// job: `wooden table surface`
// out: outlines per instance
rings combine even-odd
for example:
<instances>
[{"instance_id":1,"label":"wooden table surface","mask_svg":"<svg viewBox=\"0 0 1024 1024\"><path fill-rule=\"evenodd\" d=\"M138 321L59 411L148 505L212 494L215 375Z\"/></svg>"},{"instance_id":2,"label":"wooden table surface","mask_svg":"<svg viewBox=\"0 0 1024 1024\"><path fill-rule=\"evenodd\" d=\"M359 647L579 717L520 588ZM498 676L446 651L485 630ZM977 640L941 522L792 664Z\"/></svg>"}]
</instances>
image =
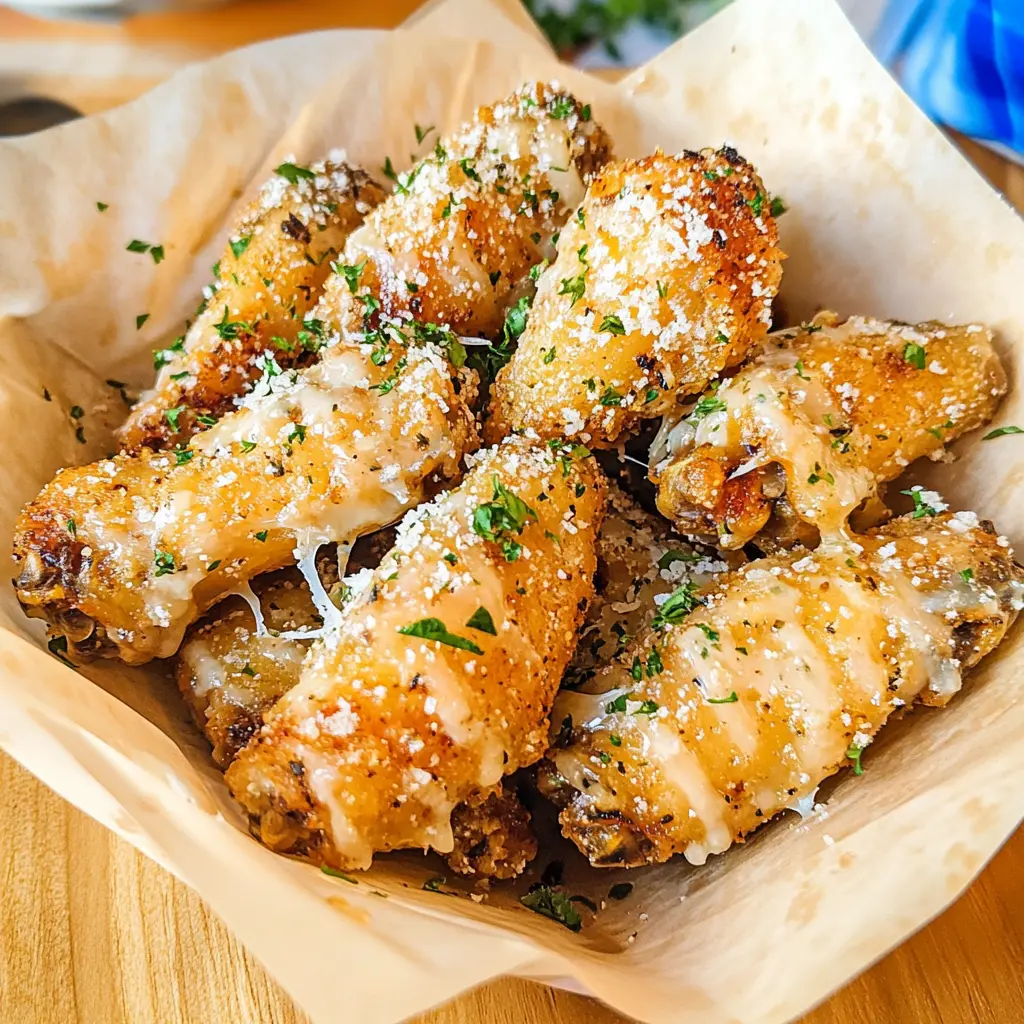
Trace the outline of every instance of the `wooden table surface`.
<instances>
[{"instance_id":1,"label":"wooden table surface","mask_svg":"<svg viewBox=\"0 0 1024 1024\"><path fill-rule=\"evenodd\" d=\"M299 1024L307 1019L194 893L121 840L54 795L7 757L0 753L0 1024ZM804 1019L806 1024L1009 1024L1024 1017L1024 829L1007 844L963 898L938 919ZM54 94L58 85L83 109L94 110L139 92L157 72L190 59L277 34L343 25L391 26L418 6L418 0L377 0L372 4L323 0L262 0L186 16L148 15L115 27L42 23L0 8L0 93L19 91L8 73L13 66L22 84ZM519 981L502 979L417 1019L417 1024L613 1024L625 1019L590 1000ZM963 143L967 155L1020 210L1024 210L1024 171L972 143ZM76 46L103 54L122 53L124 74L113 83L92 71L71 79L65 69L82 65ZM26 46L34 53L56 54L55 65L25 60Z\"/></svg>"}]
</instances>

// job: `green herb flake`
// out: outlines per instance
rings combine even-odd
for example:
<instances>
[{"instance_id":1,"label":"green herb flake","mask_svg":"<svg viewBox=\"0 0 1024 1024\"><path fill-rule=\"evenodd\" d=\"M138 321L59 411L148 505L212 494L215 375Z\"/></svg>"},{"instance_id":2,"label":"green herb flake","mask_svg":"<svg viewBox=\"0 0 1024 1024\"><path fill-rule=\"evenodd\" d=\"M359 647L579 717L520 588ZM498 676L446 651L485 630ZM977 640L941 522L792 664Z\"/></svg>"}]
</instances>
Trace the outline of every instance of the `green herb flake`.
<instances>
[{"instance_id":1,"label":"green herb flake","mask_svg":"<svg viewBox=\"0 0 1024 1024\"><path fill-rule=\"evenodd\" d=\"M914 520L929 516L935 516L939 514L940 509L936 508L929 503L926 498L926 492L920 486L916 486L910 489L899 492L912 498L914 505L912 516Z\"/></svg>"},{"instance_id":2,"label":"green herb flake","mask_svg":"<svg viewBox=\"0 0 1024 1024\"><path fill-rule=\"evenodd\" d=\"M997 438L1002 436L1020 434L1024 434L1024 429L1015 425L1009 425L997 428L984 435L983 440L988 440Z\"/></svg>"},{"instance_id":3,"label":"green herb flake","mask_svg":"<svg viewBox=\"0 0 1024 1024\"><path fill-rule=\"evenodd\" d=\"M151 247L150 243L137 239L133 239L126 245L126 250L135 253L145 253L149 251Z\"/></svg>"},{"instance_id":4,"label":"green herb flake","mask_svg":"<svg viewBox=\"0 0 1024 1024\"><path fill-rule=\"evenodd\" d=\"M292 184L297 185L300 179L315 180L316 174L308 168L289 162L285 162L275 168L274 173L284 178Z\"/></svg>"},{"instance_id":5,"label":"green herb flake","mask_svg":"<svg viewBox=\"0 0 1024 1024\"><path fill-rule=\"evenodd\" d=\"M605 315L599 327L599 331L610 333L614 335L623 336L626 332L621 319L615 315Z\"/></svg>"},{"instance_id":6,"label":"green herb flake","mask_svg":"<svg viewBox=\"0 0 1024 1024\"><path fill-rule=\"evenodd\" d=\"M186 405L182 405L164 411L164 417L174 431L179 431L179 416L186 410Z\"/></svg>"},{"instance_id":7,"label":"green herb flake","mask_svg":"<svg viewBox=\"0 0 1024 1024\"><path fill-rule=\"evenodd\" d=\"M583 297L585 290L585 271L573 277L561 279L558 295L567 295L571 297L570 309Z\"/></svg>"},{"instance_id":8,"label":"green herb flake","mask_svg":"<svg viewBox=\"0 0 1024 1024\"><path fill-rule=\"evenodd\" d=\"M467 621L465 625L469 628L495 636L498 634L492 617L487 609L482 606L480 606Z\"/></svg>"},{"instance_id":9,"label":"green herb flake","mask_svg":"<svg viewBox=\"0 0 1024 1024\"><path fill-rule=\"evenodd\" d=\"M257 447L257 443L249 440L241 440L240 445L243 453L250 453Z\"/></svg>"},{"instance_id":10,"label":"green herb flake","mask_svg":"<svg viewBox=\"0 0 1024 1024\"><path fill-rule=\"evenodd\" d=\"M191 461L194 457L195 453L193 450L184 448L175 448L174 453L177 466L185 465Z\"/></svg>"},{"instance_id":11,"label":"green herb flake","mask_svg":"<svg viewBox=\"0 0 1024 1024\"><path fill-rule=\"evenodd\" d=\"M546 366L553 362L556 357L556 347L552 346L550 349L544 350L542 361Z\"/></svg>"},{"instance_id":12,"label":"green herb flake","mask_svg":"<svg viewBox=\"0 0 1024 1024\"><path fill-rule=\"evenodd\" d=\"M738 702L739 699L736 691L732 691L725 697L720 697L716 698L708 697L706 699L709 704L729 704Z\"/></svg>"},{"instance_id":13,"label":"green herb flake","mask_svg":"<svg viewBox=\"0 0 1024 1024\"><path fill-rule=\"evenodd\" d=\"M321 870L325 875L342 880L353 885L359 885L358 881L354 878L334 868L327 865L321 865Z\"/></svg>"},{"instance_id":14,"label":"green herb flake","mask_svg":"<svg viewBox=\"0 0 1024 1024\"><path fill-rule=\"evenodd\" d=\"M702 602L697 595L697 586L691 581L687 581L675 590L658 609L652 621L652 627L656 629L663 629L667 626L679 623Z\"/></svg>"},{"instance_id":15,"label":"green herb flake","mask_svg":"<svg viewBox=\"0 0 1024 1024\"><path fill-rule=\"evenodd\" d=\"M974 578L974 572L970 567L959 571L959 575L963 582L970 584Z\"/></svg>"},{"instance_id":16,"label":"green herb flake","mask_svg":"<svg viewBox=\"0 0 1024 1024\"><path fill-rule=\"evenodd\" d=\"M428 135L436 130L434 126L422 127L417 123L414 126L415 135L418 144L422 144L425 139Z\"/></svg>"},{"instance_id":17,"label":"green herb flake","mask_svg":"<svg viewBox=\"0 0 1024 1024\"><path fill-rule=\"evenodd\" d=\"M919 370L924 370L926 366L926 356L925 349L920 345L909 341L904 348L903 353L903 359L908 363L912 365Z\"/></svg>"},{"instance_id":18,"label":"green herb flake","mask_svg":"<svg viewBox=\"0 0 1024 1024\"><path fill-rule=\"evenodd\" d=\"M221 559L216 559L208 564L206 568L207 573L214 572L221 564Z\"/></svg>"},{"instance_id":19,"label":"green herb flake","mask_svg":"<svg viewBox=\"0 0 1024 1024\"><path fill-rule=\"evenodd\" d=\"M265 543L267 539L269 531L267 530L263 530L255 533L254 535L257 540L262 543Z\"/></svg>"},{"instance_id":20,"label":"green herb flake","mask_svg":"<svg viewBox=\"0 0 1024 1024\"><path fill-rule=\"evenodd\" d=\"M599 399L600 405L607 407L617 407L623 404L624 396L611 386L607 386Z\"/></svg>"},{"instance_id":21,"label":"green herb flake","mask_svg":"<svg viewBox=\"0 0 1024 1024\"><path fill-rule=\"evenodd\" d=\"M166 575L176 573L177 567L173 553L162 551L157 551L154 558L155 570L155 576L160 577Z\"/></svg>"},{"instance_id":22,"label":"green herb flake","mask_svg":"<svg viewBox=\"0 0 1024 1024\"><path fill-rule=\"evenodd\" d=\"M771 198L769 210L773 218L781 217L788 210L788 206L782 198L777 196Z\"/></svg>"},{"instance_id":23,"label":"green herb flake","mask_svg":"<svg viewBox=\"0 0 1024 1024\"><path fill-rule=\"evenodd\" d=\"M548 886L540 886L520 898L520 903L534 912L558 922L573 932L579 932L582 927L582 921L570 898Z\"/></svg>"},{"instance_id":24,"label":"green herb flake","mask_svg":"<svg viewBox=\"0 0 1024 1024\"><path fill-rule=\"evenodd\" d=\"M109 208L109 204L105 203L101 201L96 201L96 207L99 212L105 212Z\"/></svg>"},{"instance_id":25,"label":"green herb flake","mask_svg":"<svg viewBox=\"0 0 1024 1024\"><path fill-rule=\"evenodd\" d=\"M438 893L444 893L440 887L446 884L447 880L446 876L437 875L425 880L422 886L422 890Z\"/></svg>"},{"instance_id":26,"label":"green herb flake","mask_svg":"<svg viewBox=\"0 0 1024 1024\"><path fill-rule=\"evenodd\" d=\"M483 654L482 649L471 640L450 632L441 620L428 617L416 621L397 629L398 633L440 643L444 645L463 650L479 655Z\"/></svg>"},{"instance_id":27,"label":"green herb flake","mask_svg":"<svg viewBox=\"0 0 1024 1024\"><path fill-rule=\"evenodd\" d=\"M488 541L500 543L507 561L517 561L522 547L510 538L512 534L520 535L530 519L537 521L537 512L517 495L502 484L495 474L492 478L492 501L480 505L474 510L473 523L474 532Z\"/></svg>"},{"instance_id":28,"label":"green herb flake","mask_svg":"<svg viewBox=\"0 0 1024 1024\"><path fill-rule=\"evenodd\" d=\"M862 766L861 759L863 754L864 748L857 744L851 744L848 748L845 755L852 763L854 775L859 776L864 774L864 770Z\"/></svg>"},{"instance_id":29,"label":"green herb flake","mask_svg":"<svg viewBox=\"0 0 1024 1024\"><path fill-rule=\"evenodd\" d=\"M246 235L235 240L231 240L229 244L232 253L236 259L241 257L247 249L252 239L252 235Z\"/></svg>"},{"instance_id":30,"label":"green herb flake","mask_svg":"<svg viewBox=\"0 0 1024 1024\"><path fill-rule=\"evenodd\" d=\"M137 315L135 319L136 327L137 330L141 329L144 324L150 319L150 313L143 313Z\"/></svg>"}]
</instances>

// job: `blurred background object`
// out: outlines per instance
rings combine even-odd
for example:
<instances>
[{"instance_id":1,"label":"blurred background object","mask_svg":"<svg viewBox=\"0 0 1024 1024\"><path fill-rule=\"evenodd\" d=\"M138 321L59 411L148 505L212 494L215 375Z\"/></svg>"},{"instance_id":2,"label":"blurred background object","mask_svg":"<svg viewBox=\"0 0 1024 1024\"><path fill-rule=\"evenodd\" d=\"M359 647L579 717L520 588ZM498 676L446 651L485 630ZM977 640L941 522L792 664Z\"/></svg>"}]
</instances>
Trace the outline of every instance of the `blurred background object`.
<instances>
[{"instance_id":1,"label":"blurred background object","mask_svg":"<svg viewBox=\"0 0 1024 1024\"><path fill-rule=\"evenodd\" d=\"M336 27L391 27L413 12L424 0L187 0L14 0L0 8L0 100L51 99L88 114L133 98L186 64L240 46L283 35ZM1020 159L1024 151L1024 0L837 0L860 32L915 100L935 120ZM637 66L727 4L731 0L524 0L562 58L591 69ZM772 4L764 0L765 16L772 17ZM0 133L6 122L0 110Z\"/></svg>"}]
</instances>

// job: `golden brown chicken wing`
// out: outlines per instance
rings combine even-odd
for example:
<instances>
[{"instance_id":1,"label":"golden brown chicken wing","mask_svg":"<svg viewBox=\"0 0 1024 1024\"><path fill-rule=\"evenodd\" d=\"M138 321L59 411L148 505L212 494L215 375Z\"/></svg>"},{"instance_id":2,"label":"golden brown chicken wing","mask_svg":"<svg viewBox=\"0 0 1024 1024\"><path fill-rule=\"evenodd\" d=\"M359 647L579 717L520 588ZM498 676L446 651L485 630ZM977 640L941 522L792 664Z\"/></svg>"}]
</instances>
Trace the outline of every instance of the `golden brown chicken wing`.
<instances>
[{"instance_id":1,"label":"golden brown chicken wing","mask_svg":"<svg viewBox=\"0 0 1024 1024\"><path fill-rule=\"evenodd\" d=\"M444 352L431 344L413 345L402 358L401 372L377 366L356 348L339 347L310 370L281 372L266 362L263 378L239 410L193 438L189 448L175 452L122 455L88 466L63 470L23 512L14 530L18 596L29 614L46 618L55 633L65 635L72 653L115 655L132 664L175 653L190 622L227 595L247 588L249 579L297 560L310 566L321 543L349 542L392 521L461 471L461 458L477 445L475 425Z\"/></svg>"},{"instance_id":2,"label":"golden brown chicken wing","mask_svg":"<svg viewBox=\"0 0 1024 1024\"><path fill-rule=\"evenodd\" d=\"M375 333L382 324L414 321L447 325L458 334L494 338L500 334L508 306L532 287L528 271L552 252L551 239L583 196L585 184L609 156L610 140L591 117L590 109L556 86L538 83L527 85L496 105L480 108L472 120L438 142L434 151L397 179L396 190L347 241L338 276L329 280L316 317L340 326L343 334ZM373 341L385 348L391 339L386 330Z\"/></svg>"},{"instance_id":3,"label":"golden brown chicken wing","mask_svg":"<svg viewBox=\"0 0 1024 1024\"><path fill-rule=\"evenodd\" d=\"M269 350L285 369L322 345L323 324L318 320L306 321L347 238L371 209L383 200L386 193L363 171L333 158L305 167L283 164L241 217L215 270L216 281L193 325L171 347L155 352L155 364L159 372L154 388L143 394L119 432L119 439L126 450L170 448L187 442L189 437L234 409L234 401L262 376L256 357Z\"/></svg>"},{"instance_id":4,"label":"golden brown chicken wing","mask_svg":"<svg viewBox=\"0 0 1024 1024\"><path fill-rule=\"evenodd\" d=\"M715 534L724 548L739 548L759 534L775 511L780 522L768 530L780 538L815 543L818 533L840 528L856 508L918 457L940 454L945 444L988 421L1006 390L1006 378L987 329L977 325L950 327L933 322L914 326L856 317L842 323L826 312L807 325L772 335L763 350L733 377L704 394L683 420L667 423L651 451L652 477L659 483L658 508L686 534Z\"/></svg>"},{"instance_id":5,"label":"golden brown chicken wing","mask_svg":"<svg viewBox=\"0 0 1024 1024\"><path fill-rule=\"evenodd\" d=\"M516 353L497 378L488 437L493 440L514 429L533 428L541 437L566 436L590 445L609 446L645 420L671 411L679 395L698 393L725 368L739 363L766 332L781 276L781 258L770 200L757 173L733 149L670 156L662 154L610 165L591 183L580 209L561 232L556 260L541 276L537 296Z\"/></svg>"},{"instance_id":6,"label":"golden brown chicken wing","mask_svg":"<svg viewBox=\"0 0 1024 1024\"><path fill-rule=\"evenodd\" d=\"M394 550L357 584L340 624L313 647L299 684L266 714L266 725L228 770L228 785L249 816L254 834L275 850L306 853L313 859L342 869L367 868L374 852L407 847L453 850L452 811L459 803L476 802L494 790L504 776L538 759L546 748L548 713L593 589L596 538L604 506L605 482L590 454L557 443L553 448L514 438L480 456L461 486L404 518Z\"/></svg>"},{"instance_id":7,"label":"golden brown chicken wing","mask_svg":"<svg viewBox=\"0 0 1024 1024\"><path fill-rule=\"evenodd\" d=\"M646 670L633 678L620 662L599 676L607 690L599 695L562 692L552 719L572 718L551 756L548 788L569 796L560 818L565 834L598 866L630 866L663 861L680 852L695 864L724 849L784 809L809 799L821 781L849 763L859 770L862 752L893 712L916 701L942 706L961 688L961 674L999 644L1022 604L1024 571L1015 563L1007 542L971 513L907 516L856 539L825 543L817 550L780 553L721 576L703 592L684 586L661 604L651 628L631 645Z\"/></svg>"}]
</instances>

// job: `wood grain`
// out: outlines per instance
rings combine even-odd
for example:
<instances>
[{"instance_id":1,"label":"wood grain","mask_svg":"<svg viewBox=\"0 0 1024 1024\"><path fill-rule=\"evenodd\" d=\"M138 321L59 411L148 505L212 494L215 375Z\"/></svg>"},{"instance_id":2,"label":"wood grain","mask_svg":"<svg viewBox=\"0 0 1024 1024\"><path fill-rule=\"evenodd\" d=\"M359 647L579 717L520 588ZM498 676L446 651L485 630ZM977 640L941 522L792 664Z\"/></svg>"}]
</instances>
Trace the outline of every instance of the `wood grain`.
<instances>
[{"instance_id":1,"label":"wood grain","mask_svg":"<svg viewBox=\"0 0 1024 1024\"><path fill-rule=\"evenodd\" d=\"M308 1020L195 894L122 841L60 799L0 753L0 1024L306 1024ZM1004 1024L1021 1019L1024 1002L1024 834L1022 830L1007 844L963 898L938 919L804 1019L803 1024ZM0 9L0 60L18 44L120 48L128 55L174 54L181 61L278 34L341 25L393 26L419 4L417 0L377 0L372 4L318 0L254 0L189 16L146 15L115 27L46 24ZM417 1024L613 1024L626 1019L590 1000L525 982L502 979L415 1020ZM83 109L98 109L134 95L147 84L146 75L128 75L115 82L60 79L65 96L77 97ZM969 158L1020 209L1024 209L1024 171L975 143L957 139ZM42 67L25 82L55 84L60 76Z\"/></svg>"}]
</instances>

